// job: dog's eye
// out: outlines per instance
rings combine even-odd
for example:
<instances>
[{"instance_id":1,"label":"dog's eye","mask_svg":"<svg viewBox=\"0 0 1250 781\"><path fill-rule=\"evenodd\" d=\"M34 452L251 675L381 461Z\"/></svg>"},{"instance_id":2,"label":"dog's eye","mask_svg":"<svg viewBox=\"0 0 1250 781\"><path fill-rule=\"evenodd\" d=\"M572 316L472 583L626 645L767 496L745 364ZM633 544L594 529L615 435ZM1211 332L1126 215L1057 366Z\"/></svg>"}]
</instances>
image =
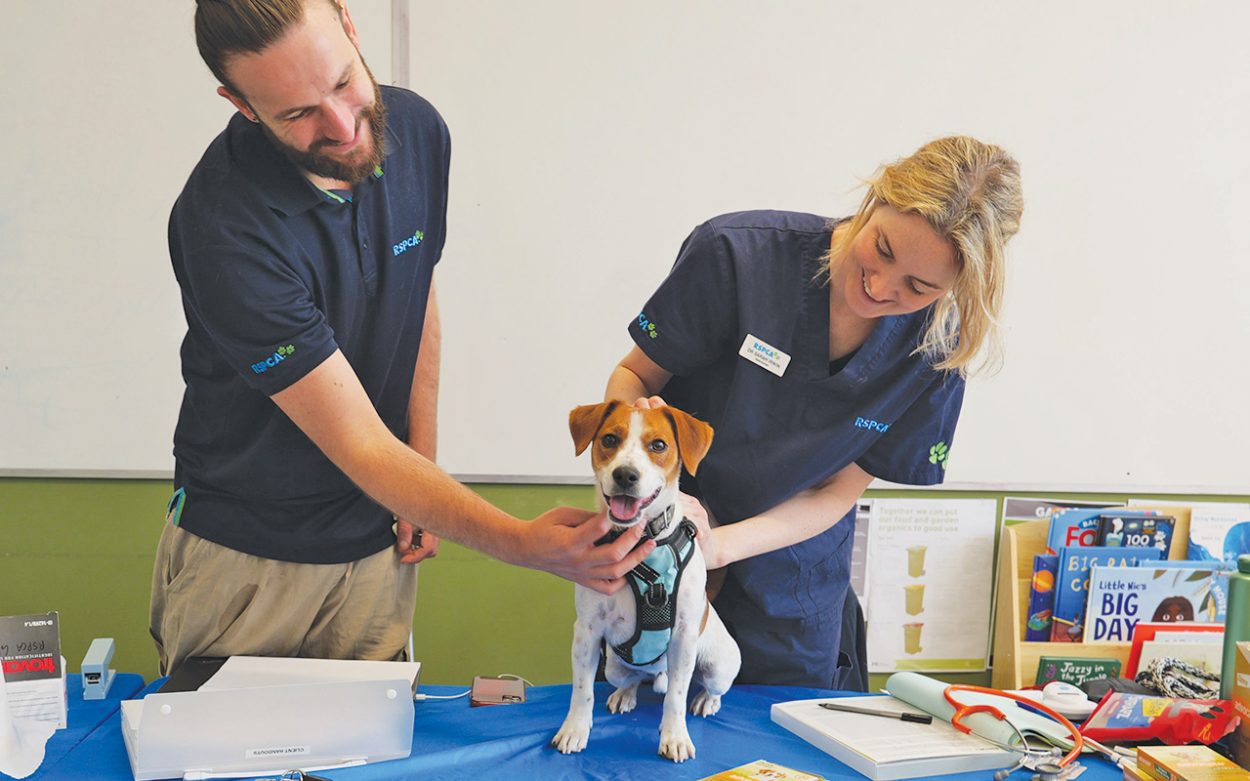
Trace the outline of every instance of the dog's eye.
<instances>
[{"instance_id":1,"label":"dog's eye","mask_svg":"<svg viewBox=\"0 0 1250 781\"><path fill-rule=\"evenodd\" d=\"M619 437L612 434L606 434L601 439L602 446L606 448L615 448L619 443Z\"/></svg>"},{"instance_id":2,"label":"dog's eye","mask_svg":"<svg viewBox=\"0 0 1250 781\"><path fill-rule=\"evenodd\" d=\"M664 440L656 439L650 443L649 447L652 452L661 453L667 450L668 445Z\"/></svg>"}]
</instances>

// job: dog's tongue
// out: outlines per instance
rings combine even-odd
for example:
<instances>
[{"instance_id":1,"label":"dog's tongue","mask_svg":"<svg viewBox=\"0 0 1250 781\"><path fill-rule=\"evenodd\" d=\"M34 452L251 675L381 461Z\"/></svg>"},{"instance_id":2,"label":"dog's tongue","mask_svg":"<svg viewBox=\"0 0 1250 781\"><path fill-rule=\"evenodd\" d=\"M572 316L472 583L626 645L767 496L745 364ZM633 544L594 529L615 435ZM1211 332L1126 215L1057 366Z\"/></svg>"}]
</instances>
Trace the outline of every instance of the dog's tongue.
<instances>
[{"instance_id":1,"label":"dog's tongue","mask_svg":"<svg viewBox=\"0 0 1250 781\"><path fill-rule=\"evenodd\" d=\"M641 502L640 498L623 495L616 495L609 498L609 507L611 515L618 520L623 521L628 521L633 519L637 515Z\"/></svg>"}]
</instances>

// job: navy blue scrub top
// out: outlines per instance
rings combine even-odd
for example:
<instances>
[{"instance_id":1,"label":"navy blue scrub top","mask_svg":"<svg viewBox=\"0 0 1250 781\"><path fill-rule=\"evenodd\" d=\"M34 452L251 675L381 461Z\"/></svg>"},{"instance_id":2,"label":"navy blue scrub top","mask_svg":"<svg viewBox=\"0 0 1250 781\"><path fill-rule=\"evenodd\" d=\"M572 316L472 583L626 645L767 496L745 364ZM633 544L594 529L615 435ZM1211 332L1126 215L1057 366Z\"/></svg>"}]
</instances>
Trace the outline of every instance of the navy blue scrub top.
<instances>
[{"instance_id":1,"label":"navy blue scrub top","mask_svg":"<svg viewBox=\"0 0 1250 781\"><path fill-rule=\"evenodd\" d=\"M170 506L170 520L199 536L252 555L307 563L340 563L373 554L394 543L391 514L362 493L268 398L304 377L338 349L347 358L386 426L401 440L407 437L409 400L433 270L444 245L450 142L446 126L432 105L410 91L384 86L380 88L388 113L383 165L344 196L314 187L253 124L237 113L207 149L173 208L169 228L170 251L189 327L180 352L186 388L174 439L176 495Z\"/></svg>"},{"instance_id":2,"label":"navy blue scrub top","mask_svg":"<svg viewBox=\"0 0 1250 781\"><path fill-rule=\"evenodd\" d=\"M881 318L868 338L840 372L829 375L829 286L819 279L834 223L820 215L754 210L717 217L696 228L684 243L672 271L628 328L633 340L654 362L674 375L661 393L667 402L711 423L715 431L712 448L698 469L698 476L683 475L682 489L703 499L722 525L752 517L821 482L853 461L874 477L897 483L928 485L942 482L963 397L964 381L958 373L936 371L928 360L913 353L924 332L928 311ZM829 618L841 612L848 576L854 524L854 509L843 521L808 541L730 565L729 575L765 615L780 619ZM791 358L781 377L738 354L744 346Z\"/></svg>"}]
</instances>

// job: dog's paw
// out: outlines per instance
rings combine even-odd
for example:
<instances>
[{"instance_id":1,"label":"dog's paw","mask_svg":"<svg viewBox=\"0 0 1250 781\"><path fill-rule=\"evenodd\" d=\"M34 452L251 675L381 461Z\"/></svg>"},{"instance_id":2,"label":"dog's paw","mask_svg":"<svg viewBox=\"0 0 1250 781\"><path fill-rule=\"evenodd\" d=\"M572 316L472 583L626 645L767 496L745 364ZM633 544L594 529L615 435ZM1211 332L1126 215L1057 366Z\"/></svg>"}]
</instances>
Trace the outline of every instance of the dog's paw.
<instances>
[{"instance_id":1,"label":"dog's paw","mask_svg":"<svg viewBox=\"0 0 1250 781\"><path fill-rule=\"evenodd\" d=\"M572 724L567 720L551 741L551 745L563 754L567 754L581 752L586 747L590 730L588 725Z\"/></svg>"},{"instance_id":2,"label":"dog's paw","mask_svg":"<svg viewBox=\"0 0 1250 781\"><path fill-rule=\"evenodd\" d=\"M668 683L668 677L666 673L662 671L657 673L653 681L652 688L655 693L663 695L667 693Z\"/></svg>"},{"instance_id":3,"label":"dog's paw","mask_svg":"<svg viewBox=\"0 0 1250 781\"><path fill-rule=\"evenodd\" d=\"M637 702L637 685L617 688L607 699L607 706L610 712L616 714L629 713L635 709Z\"/></svg>"},{"instance_id":4,"label":"dog's paw","mask_svg":"<svg viewBox=\"0 0 1250 781\"><path fill-rule=\"evenodd\" d=\"M662 756L678 763L695 757L695 748L685 728L684 722L679 729L672 729L666 728L661 730L661 739L658 753Z\"/></svg>"},{"instance_id":5,"label":"dog's paw","mask_svg":"<svg viewBox=\"0 0 1250 781\"><path fill-rule=\"evenodd\" d=\"M690 707L690 711L695 715L703 717L708 717L714 715L719 711L721 704L721 696L711 695L705 691L701 691L693 700Z\"/></svg>"}]
</instances>

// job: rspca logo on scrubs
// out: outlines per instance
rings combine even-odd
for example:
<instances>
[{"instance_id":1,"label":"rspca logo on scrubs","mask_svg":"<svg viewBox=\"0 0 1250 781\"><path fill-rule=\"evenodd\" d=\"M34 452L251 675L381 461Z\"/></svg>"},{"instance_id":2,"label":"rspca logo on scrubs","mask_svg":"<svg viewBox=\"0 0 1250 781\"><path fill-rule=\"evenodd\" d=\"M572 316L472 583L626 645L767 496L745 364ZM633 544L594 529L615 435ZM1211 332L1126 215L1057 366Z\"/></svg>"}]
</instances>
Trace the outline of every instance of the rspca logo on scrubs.
<instances>
[{"instance_id":1,"label":"rspca logo on scrubs","mask_svg":"<svg viewBox=\"0 0 1250 781\"><path fill-rule=\"evenodd\" d=\"M412 236L408 237L393 245L393 253L396 257L405 252L409 249L418 246L423 241L424 235L423 230L416 230Z\"/></svg>"},{"instance_id":2,"label":"rspca logo on scrubs","mask_svg":"<svg viewBox=\"0 0 1250 781\"><path fill-rule=\"evenodd\" d=\"M296 351L293 345L287 345L279 348L271 356L261 361L252 364L251 368L255 374L262 374L275 367Z\"/></svg>"},{"instance_id":3,"label":"rspca logo on scrubs","mask_svg":"<svg viewBox=\"0 0 1250 781\"><path fill-rule=\"evenodd\" d=\"M855 427L878 432L883 434L887 432L890 427L891 423L885 423L857 416L854 422Z\"/></svg>"},{"instance_id":4,"label":"rspca logo on scrubs","mask_svg":"<svg viewBox=\"0 0 1250 781\"><path fill-rule=\"evenodd\" d=\"M647 334L651 339L655 339L658 335L655 324L649 320L645 314L640 312L638 316L637 321L643 332Z\"/></svg>"}]
</instances>

